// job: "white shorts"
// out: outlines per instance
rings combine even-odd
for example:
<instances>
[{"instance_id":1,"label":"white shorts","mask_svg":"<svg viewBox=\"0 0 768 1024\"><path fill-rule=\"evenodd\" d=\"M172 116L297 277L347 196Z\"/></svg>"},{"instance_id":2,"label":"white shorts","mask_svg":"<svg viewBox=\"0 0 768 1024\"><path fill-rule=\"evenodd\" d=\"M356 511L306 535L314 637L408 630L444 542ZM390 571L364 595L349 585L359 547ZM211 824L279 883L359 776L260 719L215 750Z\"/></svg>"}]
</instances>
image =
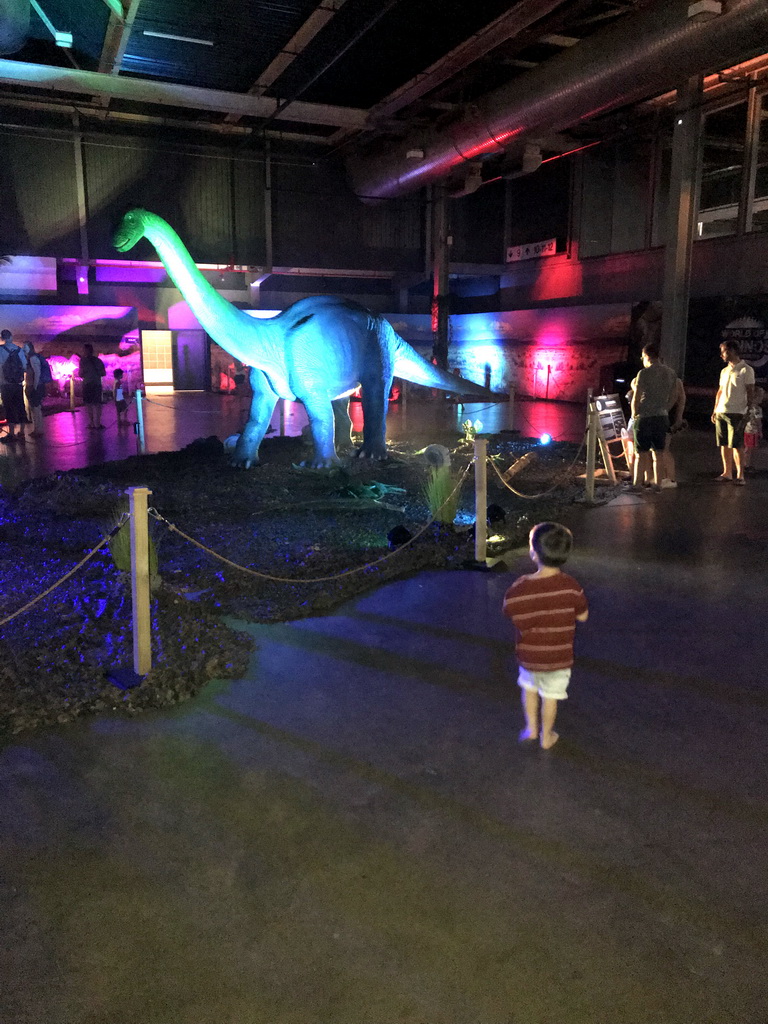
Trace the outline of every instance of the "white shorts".
<instances>
[{"instance_id":1,"label":"white shorts","mask_svg":"<svg viewBox=\"0 0 768 1024\"><path fill-rule=\"evenodd\" d=\"M518 684L522 689L536 691L544 698L550 698L558 700L567 699L567 689L571 675L571 668L546 671L532 671L520 666L519 669Z\"/></svg>"}]
</instances>

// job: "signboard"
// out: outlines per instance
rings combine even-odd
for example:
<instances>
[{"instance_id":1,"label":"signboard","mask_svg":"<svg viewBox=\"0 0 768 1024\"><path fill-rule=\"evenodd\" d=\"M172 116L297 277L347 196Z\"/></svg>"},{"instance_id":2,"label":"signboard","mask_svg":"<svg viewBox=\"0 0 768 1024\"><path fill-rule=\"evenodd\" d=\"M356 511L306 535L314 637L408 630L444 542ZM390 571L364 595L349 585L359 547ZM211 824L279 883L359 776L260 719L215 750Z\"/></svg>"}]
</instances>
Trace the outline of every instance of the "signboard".
<instances>
[{"instance_id":1,"label":"signboard","mask_svg":"<svg viewBox=\"0 0 768 1024\"><path fill-rule=\"evenodd\" d=\"M595 406L598 412L598 417L601 431L605 440L609 441L621 438L621 430L626 428L627 425L619 394L597 396L594 400Z\"/></svg>"},{"instance_id":2,"label":"signboard","mask_svg":"<svg viewBox=\"0 0 768 1024\"><path fill-rule=\"evenodd\" d=\"M722 341L736 341L739 345L742 358L754 368L758 376L765 376L768 359L768 331L764 322L754 316L743 316L729 322L722 330L721 335Z\"/></svg>"},{"instance_id":3,"label":"signboard","mask_svg":"<svg viewBox=\"0 0 768 1024\"><path fill-rule=\"evenodd\" d=\"M0 263L0 294L11 296L57 290L57 261L54 257L8 256L6 262Z\"/></svg>"},{"instance_id":4,"label":"signboard","mask_svg":"<svg viewBox=\"0 0 768 1024\"><path fill-rule=\"evenodd\" d=\"M506 262L508 263L547 256L555 255L556 251L556 238L546 240L528 244L508 247L506 255Z\"/></svg>"}]
</instances>

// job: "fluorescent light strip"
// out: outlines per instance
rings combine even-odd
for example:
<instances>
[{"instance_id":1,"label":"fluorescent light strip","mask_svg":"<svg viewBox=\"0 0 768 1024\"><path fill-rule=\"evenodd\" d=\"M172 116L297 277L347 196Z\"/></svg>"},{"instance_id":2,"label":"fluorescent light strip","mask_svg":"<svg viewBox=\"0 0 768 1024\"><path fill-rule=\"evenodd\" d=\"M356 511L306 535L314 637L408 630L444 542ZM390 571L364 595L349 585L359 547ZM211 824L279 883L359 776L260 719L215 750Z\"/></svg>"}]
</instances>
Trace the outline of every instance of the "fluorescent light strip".
<instances>
[{"instance_id":1,"label":"fluorescent light strip","mask_svg":"<svg viewBox=\"0 0 768 1024\"><path fill-rule=\"evenodd\" d=\"M153 37L170 40L184 42L201 45L210 46L214 45L213 41L197 38L148 30L143 30L143 35Z\"/></svg>"}]
</instances>

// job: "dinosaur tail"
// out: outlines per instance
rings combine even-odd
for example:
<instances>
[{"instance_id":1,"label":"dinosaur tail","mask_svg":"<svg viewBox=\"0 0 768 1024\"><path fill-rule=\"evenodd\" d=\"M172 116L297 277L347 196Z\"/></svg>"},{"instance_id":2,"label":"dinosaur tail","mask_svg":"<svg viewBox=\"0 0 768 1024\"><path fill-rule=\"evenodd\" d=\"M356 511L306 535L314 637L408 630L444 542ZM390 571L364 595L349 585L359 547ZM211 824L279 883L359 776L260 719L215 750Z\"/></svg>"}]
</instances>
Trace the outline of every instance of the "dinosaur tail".
<instances>
[{"instance_id":1,"label":"dinosaur tail","mask_svg":"<svg viewBox=\"0 0 768 1024\"><path fill-rule=\"evenodd\" d=\"M416 350L397 334L387 321L383 321L382 330L389 333L389 341L394 351L394 375L423 386L438 388L459 395L486 401L495 397L492 392L477 384L447 372L435 366L422 357Z\"/></svg>"}]
</instances>

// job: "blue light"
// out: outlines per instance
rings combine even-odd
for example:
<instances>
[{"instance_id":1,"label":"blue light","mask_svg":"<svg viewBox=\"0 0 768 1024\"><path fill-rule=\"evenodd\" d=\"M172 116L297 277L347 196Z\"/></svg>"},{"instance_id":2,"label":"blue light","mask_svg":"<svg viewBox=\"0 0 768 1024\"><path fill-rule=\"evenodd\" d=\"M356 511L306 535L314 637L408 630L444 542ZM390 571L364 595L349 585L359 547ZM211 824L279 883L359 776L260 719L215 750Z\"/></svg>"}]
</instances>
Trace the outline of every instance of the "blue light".
<instances>
[{"instance_id":1,"label":"blue light","mask_svg":"<svg viewBox=\"0 0 768 1024\"><path fill-rule=\"evenodd\" d=\"M552 437L549 433L545 433L540 436L539 440L541 445L548 445L552 441Z\"/></svg>"}]
</instances>

